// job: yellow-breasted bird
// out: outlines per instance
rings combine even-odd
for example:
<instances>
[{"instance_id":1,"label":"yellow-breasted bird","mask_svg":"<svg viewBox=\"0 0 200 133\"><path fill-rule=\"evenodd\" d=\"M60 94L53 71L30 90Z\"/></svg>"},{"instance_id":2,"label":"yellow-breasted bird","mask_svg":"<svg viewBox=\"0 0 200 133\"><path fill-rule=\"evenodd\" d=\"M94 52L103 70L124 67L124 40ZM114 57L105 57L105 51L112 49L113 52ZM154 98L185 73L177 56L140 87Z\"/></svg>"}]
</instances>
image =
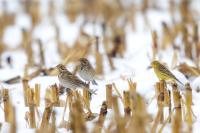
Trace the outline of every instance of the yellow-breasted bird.
<instances>
[{"instance_id":1,"label":"yellow-breasted bird","mask_svg":"<svg viewBox=\"0 0 200 133\"><path fill-rule=\"evenodd\" d=\"M172 73L173 72L169 72L171 71L167 69L164 65L159 62L159 61L156 60L151 62L151 67L153 68L156 75L159 79L159 80L172 81L176 81L183 85L185 85L177 79Z\"/></svg>"}]
</instances>

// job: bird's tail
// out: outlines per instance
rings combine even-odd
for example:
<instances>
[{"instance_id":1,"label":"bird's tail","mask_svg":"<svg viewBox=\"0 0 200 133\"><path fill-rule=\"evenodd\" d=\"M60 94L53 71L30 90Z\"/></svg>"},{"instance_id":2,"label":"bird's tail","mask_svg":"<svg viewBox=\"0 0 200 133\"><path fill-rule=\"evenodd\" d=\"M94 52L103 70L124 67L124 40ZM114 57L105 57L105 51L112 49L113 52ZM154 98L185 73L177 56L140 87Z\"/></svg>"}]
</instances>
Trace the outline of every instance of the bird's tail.
<instances>
[{"instance_id":1,"label":"bird's tail","mask_svg":"<svg viewBox=\"0 0 200 133\"><path fill-rule=\"evenodd\" d=\"M184 86L184 85L180 80L176 79L176 82L177 80L180 84Z\"/></svg>"},{"instance_id":2,"label":"bird's tail","mask_svg":"<svg viewBox=\"0 0 200 133\"><path fill-rule=\"evenodd\" d=\"M97 95L96 94L98 93L96 93L97 89L92 90L94 89L88 89L89 93Z\"/></svg>"},{"instance_id":3,"label":"bird's tail","mask_svg":"<svg viewBox=\"0 0 200 133\"><path fill-rule=\"evenodd\" d=\"M94 80L92 80L92 84L94 85L98 85L96 81Z\"/></svg>"}]
</instances>

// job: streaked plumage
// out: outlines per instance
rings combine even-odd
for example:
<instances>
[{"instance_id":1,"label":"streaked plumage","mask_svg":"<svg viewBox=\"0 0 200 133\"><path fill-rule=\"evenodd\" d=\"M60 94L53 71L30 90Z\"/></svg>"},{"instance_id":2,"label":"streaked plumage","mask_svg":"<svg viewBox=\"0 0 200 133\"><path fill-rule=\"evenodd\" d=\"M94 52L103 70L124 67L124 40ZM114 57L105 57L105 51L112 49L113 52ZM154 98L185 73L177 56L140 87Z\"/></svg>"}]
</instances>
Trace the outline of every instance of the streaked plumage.
<instances>
[{"instance_id":1,"label":"streaked plumage","mask_svg":"<svg viewBox=\"0 0 200 133\"><path fill-rule=\"evenodd\" d=\"M156 75L159 79L160 80L164 80L168 81L169 80L174 80L182 84L183 86L183 83L178 80L167 68L158 61L153 61L151 64L152 68L153 68Z\"/></svg>"},{"instance_id":2,"label":"streaked plumage","mask_svg":"<svg viewBox=\"0 0 200 133\"><path fill-rule=\"evenodd\" d=\"M91 93L95 93L93 91L89 89L89 85L84 82L67 70L65 66L61 64L60 64L55 67L58 69L59 73L58 77L60 85L64 87L72 89L81 88L85 89L86 87Z\"/></svg>"},{"instance_id":3,"label":"streaked plumage","mask_svg":"<svg viewBox=\"0 0 200 133\"><path fill-rule=\"evenodd\" d=\"M86 81L90 82L91 80L92 84L97 85L96 81L94 80L95 78L95 71L91 64L90 63L86 58L80 58L79 61L80 62L78 66L77 67L77 71L80 77Z\"/></svg>"}]
</instances>

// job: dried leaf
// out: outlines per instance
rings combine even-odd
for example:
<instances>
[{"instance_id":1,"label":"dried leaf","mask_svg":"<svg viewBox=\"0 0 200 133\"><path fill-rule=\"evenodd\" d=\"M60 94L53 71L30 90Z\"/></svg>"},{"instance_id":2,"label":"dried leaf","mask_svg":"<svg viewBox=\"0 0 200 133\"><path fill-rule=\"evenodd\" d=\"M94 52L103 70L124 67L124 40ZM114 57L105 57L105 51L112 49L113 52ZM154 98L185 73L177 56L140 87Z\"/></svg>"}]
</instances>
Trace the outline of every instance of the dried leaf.
<instances>
[{"instance_id":1,"label":"dried leaf","mask_svg":"<svg viewBox=\"0 0 200 133\"><path fill-rule=\"evenodd\" d=\"M14 77L10 79L3 81L4 83L11 84L15 84L20 82L21 81L21 77L19 76L15 76L17 77Z\"/></svg>"},{"instance_id":2,"label":"dried leaf","mask_svg":"<svg viewBox=\"0 0 200 133\"><path fill-rule=\"evenodd\" d=\"M198 68L187 65L189 64L184 63L182 65L181 63L178 67L179 71L181 71L184 75L188 76L192 76L196 77L200 75L200 70Z\"/></svg>"}]
</instances>

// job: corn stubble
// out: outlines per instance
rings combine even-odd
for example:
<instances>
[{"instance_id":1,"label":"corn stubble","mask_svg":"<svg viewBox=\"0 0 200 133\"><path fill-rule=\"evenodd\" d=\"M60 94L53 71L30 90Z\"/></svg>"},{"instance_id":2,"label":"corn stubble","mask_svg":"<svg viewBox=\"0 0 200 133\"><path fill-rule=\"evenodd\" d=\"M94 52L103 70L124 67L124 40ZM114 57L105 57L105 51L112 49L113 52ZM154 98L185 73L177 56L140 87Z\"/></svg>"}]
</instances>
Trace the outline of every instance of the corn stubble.
<instances>
[{"instance_id":1,"label":"corn stubble","mask_svg":"<svg viewBox=\"0 0 200 133\"><path fill-rule=\"evenodd\" d=\"M155 117L148 113L146 101L144 97L137 93L137 89L142 89L137 87L137 83L129 79L127 81L129 88L121 94L118 86L114 83L105 86L106 95L98 114L94 113L93 111L89 95L87 90L83 88L83 93L77 91L71 90L67 92L65 101L60 100L59 89L58 85L54 84L50 85L46 90L45 95L45 107L41 116L38 110L41 106L40 102L43 100L40 95L41 85L36 83L33 87L29 85L29 81L39 76L54 76L59 74L54 68L49 68L45 67L46 62L45 53L45 43L40 40L35 40L33 36L34 28L39 24L42 19L40 12L40 5L38 0L23 1L26 13L31 17L32 25L30 29L22 29L22 41L20 45L14 49L3 43L3 33L8 26L14 24L15 20L16 14L1 13L0 18L0 67L2 67L2 56L3 52L8 51L22 50L25 54L27 58L27 62L24 68L24 73L23 77L19 76L13 77L2 82L9 84L22 83L23 87L24 101L24 106L28 107L28 111L24 114L28 127L36 129L36 133L48 132L53 133L57 132L61 127L76 133L88 133L86 132L99 133L103 132L110 133L144 133L148 132L155 133L157 132L162 133L167 124L171 125L171 132L176 133L187 132L192 133L192 128L194 120L194 115L192 109L192 89L190 84L186 84L184 95L182 95L176 83L170 87L166 85L165 81L160 81L155 84L155 95L157 103L157 112ZM141 12L145 26L152 28L149 23L147 15L148 10L154 8L159 10L159 6L149 0L144 0L139 8L134 4L124 8L123 4L119 1L115 2L109 2L101 0L96 1L82 0L76 0L74 1L65 1L64 6L64 11L70 22L75 22L79 15L83 15L84 22L80 27L80 33L71 47L60 40L61 29L54 21L52 22L56 32L55 39L57 52L61 59L61 64L66 65L70 63L75 63L80 58L92 56L96 63L96 74L101 75L106 74L104 65L106 60L111 70L115 70L116 68L113 58L118 57L123 58L127 48L126 43L126 32L125 28L130 24L134 31L136 27L135 22L136 12ZM182 0L179 5L170 0L170 6L169 10L173 24L169 24L165 22L162 23L162 37L154 28L151 35L152 39L152 50L149 56L150 60L154 60L159 58L161 52L169 47L173 47L174 56L172 58L172 66L176 68L188 78L198 77L200 73L199 63L200 47L198 24L192 16L193 12L189 7L189 2L186 0ZM15 133L17 128L15 107L13 105L9 97L9 90L4 88L1 91L3 105L4 121L10 123L10 132ZM102 23L103 38L103 46L100 37L96 36L94 27L94 31L93 35L89 35L83 30L88 21L94 24L98 23ZM194 62L195 66L191 66L185 63L178 64L178 59L179 53ZM64 108L60 125L56 124L57 115L54 108ZM53 0L50 4L49 15L52 19L56 13L56 9ZM39 64L35 59L36 54L33 49L35 41L37 45L39 53ZM175 16L175 8L180 14L181 20L177 22ZM181 45L176 45L176 39L182 36ZM88 121L93 124L92 130L87 127ZM111 109L113 113L112 117L107 115ZM119 103L122 103L123 109L123 113L120 109ZM32 67L36 67L33 72L29 72ZM186 123L187 128L183 128L183 122ZM105 55L102 51L101 47L105 51ZM168 113L164 112L167 107ZM10 66L15 65L10 62Z\"/></svg>"},{"instance_id":2,"label":"corn stubble","mask_svg":"<svg viewBox=\"0 0 200 133\"><path fill-rule=\"evenodd\" d=\"M182 123L185 121L187 125L187 131L192 132L193 115L192 108L192 90L189 84L186 84L186 89L184 95L181 95L178 89L176 84L172 84L172 91L169 90L164 81L157 82L155 92L156 92L157 100L158 111L155 117L152 116L148 113L147 108L148 106L144 97L136 93L136 85L137 84L128 79L129 89L130 90L124 91L122 95L120 93L118 89L117 91L121 97L113 95L112 89L114 84L110 84L106 85L107 90L106 93L107 96L106 101L103 102L98 116L91 111L89 99L87 92L83 92L83 96L79 91L73 91L67 94L66 101L67 106L66 107L69 111L68 115L65 112L67 110L64 110L63 114L69 116L68 121L64 120L64 115L63 119L62 124L68 124L62 127L77 133L90 131L95 132L100 132L104 131L108 133L117 132L121 133L128 132L144 133L149 132L162 132L168 122L172 124L172 132L175 133L183 132ZM36 128L37 132L41 132L46 131L55 132L58 128L55 123L56 116L56 112L54 111L54 107L63 107L58 103L60 102L56 84L49 87L46 91L46 98L47 102L44 111L43 115L38 120L37 115L37 110L39 103L40 85L36 84L34 90L30 87L27 80L23 80L24 84L24 94L26 103L29 108L28 115L28 125L32 128ZM2 93L4 106L5 120L11 124L13 132L15 132L16 124L14 116L15 112L13 107L9 99L9 94L7 89L3 89ZM109 120L109 124L106 126L104 122L108 120L107 115L108 109L108 105L109 105L114 114ZM86 121L91 121L94 125L92 129L87 129ZM164 116L163 112L165 108L170 108L168 116ZM124 107L124 113L121 112L119 106L119 102L122 102ZM182 104L183 97L187 100ZM186 113L182 113L184 108ZM41 118L41 122L38 122ZM171 123L170 119L173 121Z\"/></svg>"}]
</instances>

